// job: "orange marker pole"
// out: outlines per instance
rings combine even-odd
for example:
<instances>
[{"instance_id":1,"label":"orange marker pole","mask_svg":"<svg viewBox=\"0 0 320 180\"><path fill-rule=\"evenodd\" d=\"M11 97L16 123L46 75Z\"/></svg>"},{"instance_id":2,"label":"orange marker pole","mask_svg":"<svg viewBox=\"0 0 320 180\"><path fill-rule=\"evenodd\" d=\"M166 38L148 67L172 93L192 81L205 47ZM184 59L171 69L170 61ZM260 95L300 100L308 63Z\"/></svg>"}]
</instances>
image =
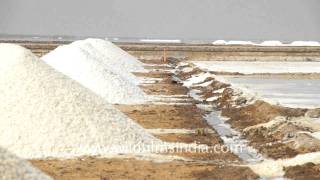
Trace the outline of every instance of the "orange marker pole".
<instances>
[{"instance_id":1,"label":"orange marker pole","mask_svg":"<svg viewBox=\"0 0 320 180\"><path fill-rule=\"evenodd\" d=\"M166 64L167 60L167 52L166 48L164 48L163 55L163 60Z\"/></svg>"}]
</instances>

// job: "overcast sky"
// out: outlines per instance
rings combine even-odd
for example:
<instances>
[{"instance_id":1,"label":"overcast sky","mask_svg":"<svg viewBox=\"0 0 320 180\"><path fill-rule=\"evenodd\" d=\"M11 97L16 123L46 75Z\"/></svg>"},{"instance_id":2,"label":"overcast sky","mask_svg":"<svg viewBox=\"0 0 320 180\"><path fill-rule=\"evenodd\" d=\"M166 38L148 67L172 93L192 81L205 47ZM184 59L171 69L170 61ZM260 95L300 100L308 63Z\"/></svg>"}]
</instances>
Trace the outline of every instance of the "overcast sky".
<instances>
[{"instance_id":1,"label":"overcast sky","mask_svg":"<svg viewBox=\"0 0 320 180\"><path fill-rule=\"evenodd\" d=\"M320 0L134 0L22 0L0 0L0 34L55 35L92 36L121 37L148 38L191 39L207 39L246 40L280 40L284 41L303 40L315 40L320 41Z\"/></svg>"}]
</instances>

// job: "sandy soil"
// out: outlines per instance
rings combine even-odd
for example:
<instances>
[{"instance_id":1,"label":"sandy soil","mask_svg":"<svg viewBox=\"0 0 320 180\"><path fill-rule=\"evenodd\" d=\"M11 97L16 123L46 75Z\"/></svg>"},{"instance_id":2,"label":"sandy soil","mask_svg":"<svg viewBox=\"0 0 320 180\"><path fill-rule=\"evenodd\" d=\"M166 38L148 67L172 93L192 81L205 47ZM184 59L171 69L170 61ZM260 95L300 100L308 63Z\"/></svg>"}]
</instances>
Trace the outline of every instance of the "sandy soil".
<instances>
[{"instance_id":1,"label":"sandy soil","mask_svg":"<svg viewBox=\"0 0 320 180\"><path fill-rule=\"evenodd\" d=\"M312 163L308 163L300 166L297 166L285 168L285 173L286 171L285 177L297 180L319 180L320 178L320 165L316 165Z\"/></svg>"},{"instance_id":2,"label":"sandy soil","mask_svg":"<svg viewBox=\"0 0 320 180\"><path fill-rule=\"evenodd\" d=\"M188 93L188 89L187 88L177 84L177 83L171 80L171 77L166 77L161 81L155 84L149 85L140 85L140 86L147 94L156 95L185 95ZM148 77L152 76L154 77L156 76L155 74L157 73L151 73Z\"/></svg>"},{"instance_id":3,"label":"sandy soil","mask_svg":"<svg viewBox=\"0 0 320 180\"><path fill-rule=\"evenodd\" d=\"M130 159L100 159L89 157L89 158L69 160L36 160L32 161L33 164L56 179L69 180L79 179L80 180L96 180L119 179L160 179L158 180L167 179L227 179L225 180L242 179L257 179L256 175L251 172L248 168L236 166L228 166L200 163L176 162L158 163L150 161Z\"/></svg>"},{"instance_id":4,"label":"sandy soil","mask_svg":"<svg viewBox=\"0 0 320 180\"><path fill-rule=\"evenodd\" d=\"M243 164L243 163L237 156L232 153L228 152L229 153L221 152L213 152L207 151L209 152L203 152L199 153L195 152L184 152L174 153L170 155L174 155L191 159L198 161L203 161L209 163L215 163L222 164L226 166L230 166L232 164ZM203 135L197 134L170 134L154 135L163 141L170 142L193 143L201 144L205 144L212 147L213 146L218 145L222 146L223 142L220 138L216 133L212 134L207 134Z\"/></svg>"},{"instance_id":5,"label":"sandy soil","mask_svg":"<svg viewBox=\"0 0 320 180\"><path fill-rule=\"evenodd\" d=\"M209 128L209 125L203 120L201 111L194 105L137 105L131 106L133 105L116 105L116 107L145 128L152 129L156 128L173 129L182 128L186 129L205 128Z\"/></svg>"}]
</instances>

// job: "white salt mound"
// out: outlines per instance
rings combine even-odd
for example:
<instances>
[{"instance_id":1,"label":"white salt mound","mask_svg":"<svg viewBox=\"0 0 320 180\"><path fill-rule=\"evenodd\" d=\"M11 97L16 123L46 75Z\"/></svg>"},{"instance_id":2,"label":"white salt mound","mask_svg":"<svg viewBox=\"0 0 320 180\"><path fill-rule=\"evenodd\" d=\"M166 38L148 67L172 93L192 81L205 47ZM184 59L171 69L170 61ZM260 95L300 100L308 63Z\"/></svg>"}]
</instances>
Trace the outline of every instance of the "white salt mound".
<instances>
[{"instance_id":1,"label":"white salt mound","mask_svg":"<svg viewBox=\"0 0 320 180\"><path fill-rule=\"evenodd\" d=\"M132 73L133 72L147 72L149 71L145 70L143 66L144 64L120 48L115 45L111 42L100 39L95 39L89 38L89 39L77 41L74 42L70 45L75 45L79 47L82 47L90 53L90 54L95 56L97 60L105 66L111 69L115 72L119 74L131 77L133 77L137 79Z\"/></svg>"},{"instance_id":2,"label":"white salt mound","mask_svg":"<svg viewBox=\"0 0 320 180\"><path fill-rule=\"evenodd\" d=\"M140 79L133 74L131 73L134 72L136 68L140 68L141 67L143 68L141 64L137 59L135 63L135 61L128 60L122 61L110 57L110 53L107 51L111 51L110 48L102 46L101 44L107 44L107 41L98 39L89 39L85 40L82 40L76 41L68 45L68 46L72 46L78 49L81 49L81 51L87 53L87 58L90 58L96 61L96 63L100 63L100 65L109 70L119 75L128 80L132 83L138 84L140 83Z\"/></svg>"},{"instance_id":3,"label":"white salt mound","mask_svg":"<svg viewBox=\"0 0 320 180\"><path fill-rule=\"evenodd\" d=\"M108 59L104 59L104 56L96 55L91 55L96 53L88 47L88 44L84 45L83 42L77 42L69 45L60 46L43 57L42 58L45 62L54 68L58 71L70 77L102 97L110 103L125 104L137 104L144 103L149 100L146 94L134 83L136 80L133 75L131 76L125 76L129 72L124 69L126 73L118 74L122 72L114 72L113 69L102 64L101 61L108 61ZM101 52L104 50L100 50Z\"/></svg>"},{"instance_id":4,"label":"white salt mound","mask_svg":"<svg viewBox=\"0 0 320 180\"><path fill-rule=\"evenodd\" d=\"M51 178L32 166L29 162L20 159L4 150L4 149L0 148L0 179L9 180L19 179L28 180L50 180L53 178Z\"/></svg>"},{"instance_id":5,"label":"white salt mound","mask_svg":"<svg viewBox=\"0 0 320 180\"><path fill-rule=\"evenodd\" d=\"M8 44L0 44L0 113L0 145L22 158L35 158L56 157L66 158L87 155L97 155L104 156L121 153L134 153L133 149L119 149L119 147L127 148L138 144L147 145L160 143L161 141L150 135L140 126L109 104L102 98L68 77L58 72L37 58L28 50L16 45Z\"/></svg>"},{"instance_id":6,"label":"white salt mound","mask_svg":"<svg viewBox=\"0 0 320 180\"><path fill-rule=\"evenodd\" d=\"M95 48L103 54L104 56L110 58L104 63L112 64L112 66L116 67L120 67L124 70L128 71L129 72L149 72L143 67L143 63L141 62L136 58L120 48L111 42L100 39L96 39L90 38L83 41L89 43Z\"/></svg>"},{"instance_id":7,"label":"white salt mound","mask_svg":"<svg viewBox=\"0 0 320 180\"><path fill-rule=\"evenodd\" d=\"M217 40L213 42L212 43L212 44L217 45L225 45L228 43L224 40Z\"/></svg>"},{"instance_id":8,"label":"white salt mound","mask_svg":"<svg viewBox=\"0 0 320 180\"><path fill-rule=\"evenodd\" d=\"M265 41L260 44L258 45L265 46L283 46L284 44L280 41Z\"/></svg>"},{"instance_id":9,"label":"white salt mound","mask_svg":"<svg viewBox=\"0 0 320 180\"><path fill-rule=\"evenodd\" d=\"M295 41L290 44L292 46L320 46L320 43L315 41Z\"/></svg>"}]
</instances>

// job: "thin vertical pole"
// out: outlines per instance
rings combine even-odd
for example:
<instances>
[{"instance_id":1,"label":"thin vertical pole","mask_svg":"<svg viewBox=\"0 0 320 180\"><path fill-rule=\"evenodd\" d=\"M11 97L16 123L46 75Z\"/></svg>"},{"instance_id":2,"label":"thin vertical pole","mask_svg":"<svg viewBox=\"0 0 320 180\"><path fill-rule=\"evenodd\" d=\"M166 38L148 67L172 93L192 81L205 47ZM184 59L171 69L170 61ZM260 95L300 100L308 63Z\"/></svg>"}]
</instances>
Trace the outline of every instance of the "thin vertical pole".
<instances>
[{"instance_id":1,"label":"thin vertical pole","mask_svg":"<svg viewBox=\"0 0 320 180\"><path fill-rule=\"evenodd\" d=\"M166 48L164 48L163 53L163 60L166 64L167 60L167 52Z\"/></svg>"}]
</instances>

